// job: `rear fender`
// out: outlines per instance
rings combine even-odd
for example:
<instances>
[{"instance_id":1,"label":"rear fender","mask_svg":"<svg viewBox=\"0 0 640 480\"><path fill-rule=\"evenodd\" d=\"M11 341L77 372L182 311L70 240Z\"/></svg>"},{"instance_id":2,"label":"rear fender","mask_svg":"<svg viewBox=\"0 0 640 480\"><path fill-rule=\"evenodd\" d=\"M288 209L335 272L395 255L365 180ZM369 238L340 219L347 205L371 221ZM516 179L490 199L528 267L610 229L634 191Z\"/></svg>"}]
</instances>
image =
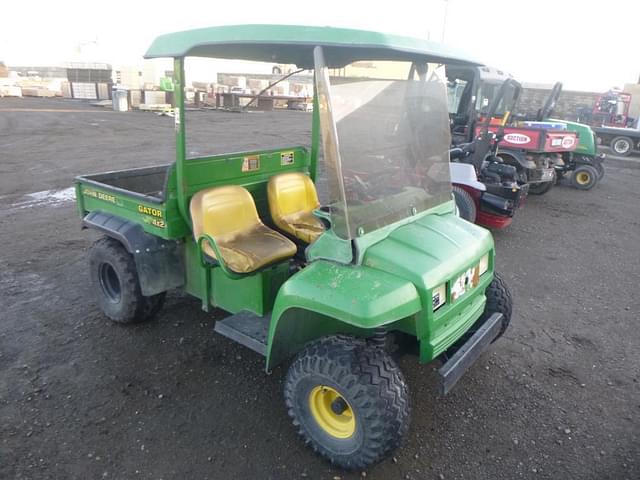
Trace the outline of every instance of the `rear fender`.
<instances>
[{"instance_id":1,"label":"rear fender","mask_svg":"<svg viewBox=\"0 0 640 480\"><path fill-rule=\"evenodd\" d=\"M183 244L177 240L170 241L149 234L144 231L141 225L118 216L100 211L94 211L83 217L83 227L96 229L108 236L119 241L134 258L142 294L149 296L182 286L185 282L185 274Z\"/></svg>"},{"instance_id":2,"label":"rear fender","mask_svg":"<svg viewBox=\"0 0 640 480\"><path fill-rule=\"evenodd\" d=\"M412 283L387 273L364 266L344 265L322 260L318 260L291 277L281 288L276 299L272 315L268 338L266 368L269 370L301 350L307 342L325 335L340 333L367 336L376 328L384 327L411 318L423 308L415 287Z\"/></svg>"}]
</instances>

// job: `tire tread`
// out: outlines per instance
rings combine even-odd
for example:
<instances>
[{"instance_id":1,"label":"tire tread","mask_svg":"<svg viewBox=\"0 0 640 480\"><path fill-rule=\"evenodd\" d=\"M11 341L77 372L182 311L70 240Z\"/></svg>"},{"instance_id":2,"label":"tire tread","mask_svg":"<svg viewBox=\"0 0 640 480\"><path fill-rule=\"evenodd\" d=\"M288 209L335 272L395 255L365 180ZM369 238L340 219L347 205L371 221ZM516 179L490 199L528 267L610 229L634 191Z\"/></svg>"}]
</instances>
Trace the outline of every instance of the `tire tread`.
<instances>
[{"instance_id":1,"label":"tire tread","mask_svg":"<svg viewBox=\"0 0 640 480\"><path fill-rule=\"evenodd\" d=\"M289 415L305 443L318 453L340 467L351 470L365 467L381 460L391 451L398 447L409 428L410 404L407 385L400 369L387 353L381 348L368 345L365 340L343 335L331 335L317 340L307 345L299 354L290 367L285 384L285 402ZM358 413L358 420L367 424L365 438L361 446L353 455L337 455L319 444L304 427L304 422L300 420L296 402L296 385L298 380L304 377L318 374L330 378L349 394L350 399Z\"/></svg>"},{"instance_id":2,"label":"tire tread","mask_svg":"<svg viewBox=\"0 0 640 480\"><path fill-rule=\"evenodd\" d=\"M503 314L503 323L500 331L496 339L503 335L510 324L513 310L513 301L511 293L501 275L496 272L493 280L485 291L486 299L486 304L484 314L484 319L488 318L492 314L498 312Z\"/></svg>"},{"instance_id":3,"label":"tire tread","mask_svg":"<svg viewBox=\"0 0 640 480\"><path fill-rule=\"evenodd\" d=\"M142 295L135 263L133 258L120 242L110 237L105 236L97 240L92 246L89 257L91 276L97 296L101 295L101 289L97 275L98 263L103 259L108 259L118 274L121 285L123 306L117 311L108 311L102 304L103 299L99 297L98 302L103 312L114 322L125 324L142 322L155 316L162 307L165 296L165 292L150 296Z\"/></svg>"}]
</instances>

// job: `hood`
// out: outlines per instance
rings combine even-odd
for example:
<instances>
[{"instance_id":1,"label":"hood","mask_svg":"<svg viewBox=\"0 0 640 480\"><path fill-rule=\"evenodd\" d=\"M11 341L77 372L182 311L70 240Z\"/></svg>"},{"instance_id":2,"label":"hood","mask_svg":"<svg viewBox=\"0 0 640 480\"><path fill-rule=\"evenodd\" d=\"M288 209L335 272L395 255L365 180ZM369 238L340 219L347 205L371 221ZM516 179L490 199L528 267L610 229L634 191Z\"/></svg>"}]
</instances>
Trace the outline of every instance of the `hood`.
<instances>
[{"instance_id":1,"label":"hood","mask_svg":"<svg viewBox=\"0 0 640 480\"><path fill-rule=\"evenodd\" d=\"M363 265L387 272L412 282L423 297L429 290L460 274L463 270L477 264L482 255L493 249L493 239L489 231L449 213L443 215L429 214L397 228L381 241L369 247L363 257Z\"/></svg>"}]
</instances>

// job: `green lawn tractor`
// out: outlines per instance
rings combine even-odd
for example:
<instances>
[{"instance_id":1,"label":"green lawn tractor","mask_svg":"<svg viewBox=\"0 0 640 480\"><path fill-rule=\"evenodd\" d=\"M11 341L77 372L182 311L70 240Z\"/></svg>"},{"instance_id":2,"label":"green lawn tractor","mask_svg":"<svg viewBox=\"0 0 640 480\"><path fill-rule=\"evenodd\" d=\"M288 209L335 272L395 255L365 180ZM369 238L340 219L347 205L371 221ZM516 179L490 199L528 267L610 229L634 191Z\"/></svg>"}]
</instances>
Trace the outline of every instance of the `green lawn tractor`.
<instances>
[{"instance_id":1,"label":"green lawn tractor","mask_svg":"<svg viewBox=\"0 0 640 480\"><path fill-rule=\"evenodd\" d=\"M410 428L410 398L404 376L393 358L398 352L415 350L421 363L439 361L440 390L446 394L487 347L505 332L511 318L512 299L503 279L495 273L495 252L491 233L456 216L449 175L450 136L443 63L476 64L471 60L442 46L425 41L357 30L296 26L249 25L208 28L159 36L148 51L145 58L174 58L176 162L166 165L76 177L77 206L84 226L104 233L89 252L90 274L101 310L113 321L125 324L148 320L159 312L167 290L180 289L201 300L204 311L216 307L231 314L215 323L215 331L265 356L265 370L288 363L284 392L286 408L303 440L334 464L347 469L361 469L381 460L397 447ZM312 122L309 145L186 158L184 58L192 56L294 64L314 72L315 89L313 114L299 114ZM329 194L320 204L315 184L321 147ZM344 78L330 77L330 72L347 72ZM405 349L390 355L394 344Z\"/></svg>"}]
</instances>

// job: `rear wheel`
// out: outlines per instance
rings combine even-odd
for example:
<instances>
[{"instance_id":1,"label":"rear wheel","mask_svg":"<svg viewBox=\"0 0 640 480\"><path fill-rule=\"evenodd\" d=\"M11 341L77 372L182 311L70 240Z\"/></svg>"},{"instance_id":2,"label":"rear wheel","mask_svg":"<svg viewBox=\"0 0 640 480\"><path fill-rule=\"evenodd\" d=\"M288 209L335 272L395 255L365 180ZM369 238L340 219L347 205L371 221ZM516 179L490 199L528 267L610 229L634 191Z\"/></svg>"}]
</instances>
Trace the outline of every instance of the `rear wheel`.
<instances>
[{"instance_id":1,"label":"rear wheel","mask_svg":"<svg viewBox=\"0 0 640 480\"><path fill-rule=\"evenodd\" d=\"M503 317L501 330L494 340L494 341L501 337L507 329L510 323L513 307L513 303L511 294L504 279L498 273L494 273L494 278L485 292L486 298L486 303L483 315L485 320L495 313L501 313Z\"/></svg>"},{"instance_id":2,"label":"rear wheel","mask_svg":"<svg viewBox=\"0 0 640 480\"><path fill-rule=\"evenodd\" d=\"M615 154L622 156L628 156L631 152L633 148L633 142L631 138L623 136L618 136L620 137L616 137L612 140L610 145Z\"/></svg>"},{"instance_id":3,"label":"rear wheel","mask_svg":"<svg viewBox=\"0 0 640 480\"><path fill-rule=\"evenodd\" d=\"M368 345L365 340L339 335L322 338L308 345L294 360L287 374L285 382L285 400L289 414L303 439L318 453L333 463L345 469L362 469L381 460L400 444L409 427L410 411L408 388L401 371L392 358L380 347Z\"/></svg>"},{"instance_id":4,"label":"rear wheel","mask_svg":"<svg viewBox=\"0 0 640 480\"><path fill-rule=\"evenodd\" d=\"M477 213L476 208L475 202L471 196L467 191L462 188L457 186L453 186L452 189L457 207L459 211L460 217L472 223L475 223Z\"/></svg>"},{"instance_id":5,"label":"rear wheel","mask_svg":"<svg viewBox=\"0 0 640 480\"><path fill-rule=\"evenodd\" d=\"M143 296L140 289L139 280L134 260L121 243L111 237L103 237L94 243L89 254L90 275L99 307L108 318L116 322L125 324L140 322L151 318L161 309L165 296L164 292L151 296Z\"/></svg>"},{"instance_id":6,"label":"rear wheel","mask_svg":"<svg viewBox=\"0 0 640 480\"><path fill-rule=\"evenodd\" d=\"M572 177L572 184L575 188L583 190L589 190L594 187L598 180L599 176L597 169L593 166L589 165L581 165L574 170Z\"/></svg>"}]
</instances>

